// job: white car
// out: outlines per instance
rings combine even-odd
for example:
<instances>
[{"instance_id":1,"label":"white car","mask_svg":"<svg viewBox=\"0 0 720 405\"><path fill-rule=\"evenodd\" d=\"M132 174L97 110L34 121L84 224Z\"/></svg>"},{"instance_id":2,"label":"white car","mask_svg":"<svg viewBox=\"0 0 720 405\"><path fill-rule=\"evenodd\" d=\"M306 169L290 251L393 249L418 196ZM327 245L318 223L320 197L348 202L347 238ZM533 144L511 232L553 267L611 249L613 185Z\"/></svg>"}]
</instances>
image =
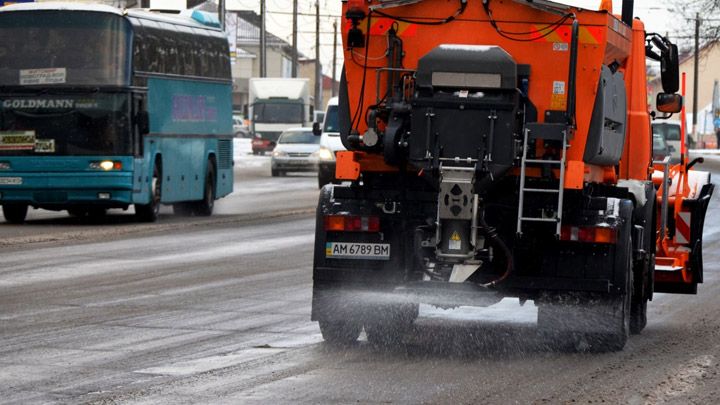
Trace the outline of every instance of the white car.
<instances>
[{"instance_id":1,"label":"white car","mask_svg":"<svg viewBox=\"0 0 720 405\"><path fill-rule=\"evenodd\" d=\"M333 182L338 182L335 176L336 164L336 152L347 150L341 142L338 115L338 98L334 97L329 100L326 110L320 138L320 149L317 154L319 160L318 165L318 184L320 189L326 184Z\"/></svg>"},{"instance_id":2,"label":"white car","mask_svg":"<svg viewBox=\"0 0 720 405\"><path fill-rule=\"evenodd\" d=\"M292 128L282 132L272 153L271 158L271 175L274 177L283 175L288 172L312 171L316 171L318 162L317 153L320 147L320 138L313 134L312 128Z\"/></svg>"},{"instance_id":3,"label":"white car","mask_svg":"<svg viewBox=\"0 0 720 405\"><path fill-rule=\"evenodd\" d=\"M657 134L661 135L665 140L668 147L671 158L671 161L675 163L680 161L681 145L681 123L678 121L659 121L652 122L652 131L654 135ZM688 134L686 137L686 144L688 148L694 148L694 142Z\"/></svg>"}]
</instances>

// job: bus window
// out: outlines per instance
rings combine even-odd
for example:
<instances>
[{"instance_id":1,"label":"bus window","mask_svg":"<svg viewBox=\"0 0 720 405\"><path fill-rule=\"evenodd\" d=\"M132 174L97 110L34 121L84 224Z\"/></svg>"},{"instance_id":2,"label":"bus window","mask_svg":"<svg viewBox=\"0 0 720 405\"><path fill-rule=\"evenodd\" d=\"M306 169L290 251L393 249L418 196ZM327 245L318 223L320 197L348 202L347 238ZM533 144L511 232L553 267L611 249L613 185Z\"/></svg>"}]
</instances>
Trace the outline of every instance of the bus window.
<instances>
[{"instance_id":1,"label":"bus window","mask_svg":"<svg viewBox=\"0 0 720 405\"><path fill-rule=\"evenodd\" d=\"M89 12L67 13L60 11L48 11L41 14L29 12L14 12L0 15L0 34L5 52L0 52L0 85L41 85L62 84L85 85L124 85L129 83L130 73L128 58L130 34L129 24L120 16ZM34 69L48 69L41 75ZM83 47L78 47L77 43L82 43Z\"/></svg>"}]
</instances>

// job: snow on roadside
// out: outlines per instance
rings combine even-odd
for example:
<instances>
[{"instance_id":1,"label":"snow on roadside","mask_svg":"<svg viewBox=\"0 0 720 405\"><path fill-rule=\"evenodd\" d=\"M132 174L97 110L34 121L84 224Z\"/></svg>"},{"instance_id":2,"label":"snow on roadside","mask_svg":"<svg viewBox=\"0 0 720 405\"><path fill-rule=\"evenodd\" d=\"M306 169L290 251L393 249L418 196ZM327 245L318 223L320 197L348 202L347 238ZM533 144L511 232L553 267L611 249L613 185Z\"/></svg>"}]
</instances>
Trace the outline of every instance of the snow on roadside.
<instances>
[{"instance_id":1,"label":"snow on roadside","mask_svg":"<svg viewBox=\"0 0 720 405\"><path fill-rule=\"evenodd\" d=\"M234 168L261 167L269 160L269 156L259 155L252 155L251 138L233 138L234 157Z\"/></svg>"}]
</instances>

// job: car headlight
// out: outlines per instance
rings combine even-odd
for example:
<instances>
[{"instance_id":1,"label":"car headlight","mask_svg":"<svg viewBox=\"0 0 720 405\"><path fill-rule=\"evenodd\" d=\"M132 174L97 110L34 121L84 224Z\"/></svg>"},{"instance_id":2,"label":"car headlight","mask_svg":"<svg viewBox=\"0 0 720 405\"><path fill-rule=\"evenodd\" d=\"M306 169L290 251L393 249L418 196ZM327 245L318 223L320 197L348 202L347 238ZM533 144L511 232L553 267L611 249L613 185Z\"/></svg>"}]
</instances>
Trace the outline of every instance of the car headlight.
<instances>
[{"instance_id":1,"label":"car headlight","mask_svg":"<svg viewBox=\"0 0 720 405\"><path fill-rule=\"evenodd\" d=\"M313 153L314 156L321 160L334 160L334 155L332 151L322 146L319 150Z\"/></svg>"},{"instance_id":2,"label":"car headlight","mask_svg":"<svg viewBox=\"0 0 720 405\"><path fill-rule=\"evenodd\" d=\"M288 156L287 152L280 150L275 150L272 152L272 156L275 157L284 157Z\"/></svg>"}]
</instances>

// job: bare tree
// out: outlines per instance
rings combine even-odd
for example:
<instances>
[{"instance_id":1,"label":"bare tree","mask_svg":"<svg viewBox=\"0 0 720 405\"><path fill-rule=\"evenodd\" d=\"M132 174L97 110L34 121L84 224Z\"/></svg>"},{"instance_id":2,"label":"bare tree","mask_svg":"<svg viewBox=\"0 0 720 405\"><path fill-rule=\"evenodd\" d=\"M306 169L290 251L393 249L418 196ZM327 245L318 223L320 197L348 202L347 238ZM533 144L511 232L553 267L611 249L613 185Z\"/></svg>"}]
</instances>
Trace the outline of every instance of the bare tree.
<instances>
[{"instance_id":1,"label":"bare tree","mask_svg":"<svg viewBox=\"0 0 720 405\"><path fill-rule=\"evenodd\" d=\"M696 20L698 16L700 21L699 41L702 46L712 42L716 42L720 40L720 0L671 0L670 4L668 8L677 16L676 23L679 24L677 35L672 38L679 42L682 48L690 48L694 44Z\"/></svg>"}]
</instances>

